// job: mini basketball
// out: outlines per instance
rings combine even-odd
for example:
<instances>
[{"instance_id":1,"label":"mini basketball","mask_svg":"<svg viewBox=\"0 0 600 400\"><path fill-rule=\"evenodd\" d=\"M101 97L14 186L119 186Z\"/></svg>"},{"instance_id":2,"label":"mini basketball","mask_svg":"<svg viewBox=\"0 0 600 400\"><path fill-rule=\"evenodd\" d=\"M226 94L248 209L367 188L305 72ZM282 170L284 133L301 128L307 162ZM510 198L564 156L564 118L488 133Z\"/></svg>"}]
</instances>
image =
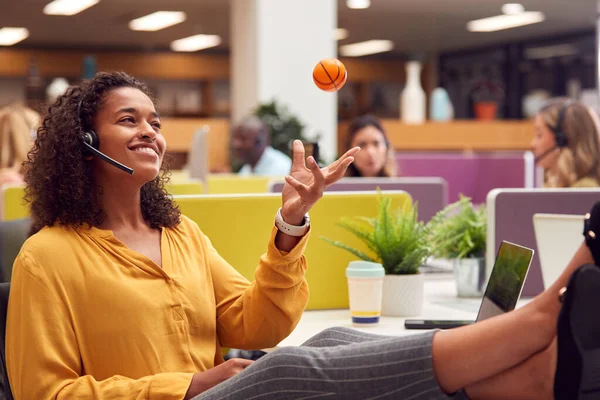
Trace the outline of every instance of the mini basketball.
<instances>
[{"instance_id":1,"label":"mini basketball","mask_svg":"<svg viewBox=\"0 0 600 400\"><path fill-rule=\"evenodd\" d=\"M331 92L337 91L343 87L347 79L347 72L344 64L337 59L333 58L320 60L313 70L313 79L317 87L324 91Z\"/></svg>"}]
</instances>

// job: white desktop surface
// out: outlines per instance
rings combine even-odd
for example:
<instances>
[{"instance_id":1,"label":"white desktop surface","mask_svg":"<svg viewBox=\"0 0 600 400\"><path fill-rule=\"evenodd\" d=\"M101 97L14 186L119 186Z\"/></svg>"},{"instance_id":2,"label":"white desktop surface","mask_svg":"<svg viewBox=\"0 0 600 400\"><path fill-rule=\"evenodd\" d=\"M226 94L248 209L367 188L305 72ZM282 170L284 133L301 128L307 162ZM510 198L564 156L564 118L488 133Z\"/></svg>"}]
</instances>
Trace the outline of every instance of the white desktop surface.
<instances>
[{"instance_id":1,"label":"white desktop surface","mask_svg":"<svg viewBox=\"0 0 600 400\"><path fill-rule=\"evenodd\" d=\"M349 309L315 310L305 311L299 323L293 332L277 346L299 346L313 336L327 328L334 327L347 327L370 333L393 336L401 336L425 332L421 330L405 330L404 325L405 319L440 319L463 320L475 320L481 303L481 298L457 298L455 283L451 275L443 278L426 276L424 289L425 299L422 315L404 318L398 317L388 317L382 316L378 325L366 327L356 327L352 325ZM527 302L527 300L521 300L518 305L519 306Z\"/></svg>"}]
</instances>

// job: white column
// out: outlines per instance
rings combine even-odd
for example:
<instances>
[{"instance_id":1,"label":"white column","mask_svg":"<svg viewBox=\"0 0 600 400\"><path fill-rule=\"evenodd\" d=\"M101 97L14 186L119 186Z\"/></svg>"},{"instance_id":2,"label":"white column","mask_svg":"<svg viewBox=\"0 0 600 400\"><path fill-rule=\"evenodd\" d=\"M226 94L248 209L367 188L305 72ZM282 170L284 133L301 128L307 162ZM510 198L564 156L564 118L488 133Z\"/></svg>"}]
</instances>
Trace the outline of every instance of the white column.
<instances>
[{"instance_id":1,"label":"white column","mask_svg":"<svg viewBox=\"0 0 600 400\"><path fill-rule=\"evenodd\" d=\"M330 0L232 0L231 9L232 122L235 123L252 111L260 103L275 100L289 108L307 127L306 134L311 139L320 134L321 154L326 161L332 161L337 153L337 94L320 91L312 82L312 71L317 62L324 58L337 57L337 48L333 33L337 25L337 1Z\"/></svg>"}]
</instances>

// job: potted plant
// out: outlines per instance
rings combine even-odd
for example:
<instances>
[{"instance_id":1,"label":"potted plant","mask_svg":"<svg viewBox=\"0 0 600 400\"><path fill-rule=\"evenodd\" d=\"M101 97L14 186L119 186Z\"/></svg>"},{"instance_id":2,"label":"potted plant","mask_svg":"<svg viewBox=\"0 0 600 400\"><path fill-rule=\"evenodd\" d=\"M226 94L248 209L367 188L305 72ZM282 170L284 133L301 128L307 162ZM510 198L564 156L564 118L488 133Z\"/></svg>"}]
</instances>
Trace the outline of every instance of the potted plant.
<instances>
[{"instance_id":1,"label":"potted plant","mask_svg":"<svg viewBox=\"0 0 600 400\"><path fill-rule=\"evenodd\" d=\"M499 105L504 97L504 88L502 82L496 77L494 73L490 73L491 76L481 76L476 79L475 80L472 87L473 105L475 118L479 120L491 120L496 119Z\"/></svg>"},{"instance_id":2,"label":"potted plant","mask_svg":"<svg viewBox=\"0 0 600 400\"><path fill-rule=\"evenodd\" d=\"M300 140L306 144L311 143L311 144L318 143L321 138L321 134L310 135L314 139L309 139L308 127L294 114L290 111L288 107L279 103L275 100L267 103L261 103L252 113L269 127L270 135L270 145L274 148L286 154L290 154L291 150L290 145L296 139ZM316 154L316 159L321 164L325 163Z\"/></svg>"},{"instance_id":3,"label":"potted plant","mask_svg":"<svg viewBox=\"0 0 600 400\"><path fill-rule=\"evenodd\" d=\"M485 267L486 232L487 226L486 211L484 206L476 207L472 204L471 199L461 194L459 201L449 205L435 215L427 225L428 241L434 257L449 259L453 261L458 296L463 297L482 296L486 278Z\"/></svg>"},{"instance_id":4,"label":"potted plant","mask_svg":"<svg viewBox=\"0 0 600 400\"><path fill-rule=\"evenodd\" d=\"M363 260L382 264L386 274L383 283L382 308L382 315L391 316L412 316L421 314L424 296L424 280L419 268L429 255L429 249L425 225L418 220L417 203L413 207L409 202L393 211L390 199L380 194L377 216L371 218L358 216L341 218L338 226L356 236L365 244L368 251L363 251L340 242L322 238L335 246L348 251Z\"/></svg>"},{"instance_id":5,"label":"potted plant","mask_svg":"<svg viewBox=\"0 0 600 400\"><path fill-rule=\"evenodd\" d=\"M275 99L273 101L261 104L254 110L253 114L263 121L269 127L270 133L270 146L288 155L290 151L290 144L293 140L298 139L303 141L307 141L306 134L306 127L297 116L290 112L286 106L279 104Z\"/></svg>"}]
</instances>

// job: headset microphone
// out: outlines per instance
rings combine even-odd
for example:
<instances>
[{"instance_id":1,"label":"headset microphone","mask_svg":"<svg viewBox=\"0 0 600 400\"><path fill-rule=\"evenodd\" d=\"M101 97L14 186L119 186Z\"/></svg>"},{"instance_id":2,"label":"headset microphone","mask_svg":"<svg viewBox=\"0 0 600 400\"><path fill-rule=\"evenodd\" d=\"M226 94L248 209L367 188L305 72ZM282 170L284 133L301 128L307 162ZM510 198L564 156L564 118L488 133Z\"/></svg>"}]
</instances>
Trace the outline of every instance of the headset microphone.
<instances>
[{"instance_id":1,"label":"headset microphone","mask_svg":"<svg viewBox=\"0 0 600 400\"><path fill-rule=\"evenodd\" d=\"M556 150L560 148L560 146L553 146L553 147L545 151L540 155L534 158L534 163L537 163L544 158Z\"/></svg>"},{"instance_id":2,"label":"headset microphone","mask_svg":"<svg viewBox=\"0 0 600 400\"><path fill-rule=\"evenodd\" d=\"M129 174L132 175L134 174L134 170L115 160L98 150L99 148L99 140L97 134L92 130L86 131L84 130L83 138L84 150L84 155L87 156L95 155L104 161ZM80 100L78 104L78 115L80 122L83 130L83 124L81 120L81 115L80 113L82 101Z\"/></svg>"},{"instance_id":3,"label":"headset microphone","mask_svg":"<svg viewBox=\"0 0 600 400\"><path fill-rule=\"evenodd\" d=\"M98 150L90 144L88 142L89 139L84 139L84 144L86 151L93 154L97 156L101 159L129 174L132 175L134 174L134 170L132 168L128 167L121 163L109 157L105 154ZM90 133L86 132L86 136Z\"/></svg>"}]
</instances>

